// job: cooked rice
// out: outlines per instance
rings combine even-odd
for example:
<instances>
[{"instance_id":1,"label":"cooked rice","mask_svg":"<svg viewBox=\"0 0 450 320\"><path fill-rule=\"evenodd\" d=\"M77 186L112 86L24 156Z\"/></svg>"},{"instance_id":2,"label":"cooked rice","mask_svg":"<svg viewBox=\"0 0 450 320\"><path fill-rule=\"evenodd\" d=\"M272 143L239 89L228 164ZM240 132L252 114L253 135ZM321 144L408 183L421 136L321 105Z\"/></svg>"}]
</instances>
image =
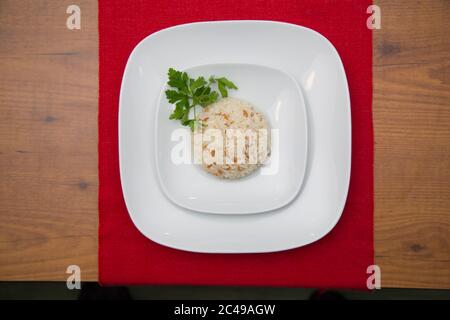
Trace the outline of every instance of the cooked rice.
<instances>
[{"instance_id":1,"label":"cooked rice","mask_svg":"<svg viewBox=\"0 0 450 320\"><path fill-rule=\"evenodd\" d=\"M222 135L223 139L222 147L214 144L214 140L202 142L202 168L217 177L228 179L237 179L248 175L254 171L264 163L270 154L270 129L268 123L263 115L247 102L236 98L224 98L205 108L199 116L202 126L196 133L201 133L205 139L205 133L210 129L218 129ZM234 132L239 131L243 134L253 134L254 139L245 138L245 146L242 153L237 153L238 145L234 142L234 151L227 146L227 133L232 134L234 129ZM220 152L223 156L223 161L219 163L211 160L207 161L207 157L212 158L217 154L220 159ZM259 148L259 144L264 140L261 139L267 139L267 148L263 147Z\"/></svg>"}]
</instances>

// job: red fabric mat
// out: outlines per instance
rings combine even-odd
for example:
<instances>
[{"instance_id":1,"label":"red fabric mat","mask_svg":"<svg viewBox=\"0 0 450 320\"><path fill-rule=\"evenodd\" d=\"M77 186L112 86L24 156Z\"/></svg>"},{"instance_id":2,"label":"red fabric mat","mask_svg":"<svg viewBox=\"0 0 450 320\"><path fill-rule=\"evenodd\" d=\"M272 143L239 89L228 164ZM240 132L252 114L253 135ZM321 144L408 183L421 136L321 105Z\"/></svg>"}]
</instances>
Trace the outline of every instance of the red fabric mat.
<instances>
[{"instance_id":1,"label":"red fabric mat","mask_svg":"<svg viewBox=\"0 0 450 320\"><path fill-rule=\"evenodd\" d=\"M99 279L102 284L179 284L202 285L236 285L365 288L367 276L366 268L373 263L373 147L372 110L372 33L366 27L366 9L372 2L367 0L351 1L286 0L282 1L231 0L211 1L186 0L131 1L109 0L99 2L99 228ZM129 217L122 195L119 174L118 151L118 106L120 86L125 65L131 51L143 38L154 32L174 25L197 21L240 19L277 20L309 27L323 34L333 43L342 58L349 83L352 111L352 171L349 194L345 210L338 224L327 236L315 243L301 248L271 254L203 254L184 252L158 245L145 237L136 229Z\"/></svg>"}]
</instances>

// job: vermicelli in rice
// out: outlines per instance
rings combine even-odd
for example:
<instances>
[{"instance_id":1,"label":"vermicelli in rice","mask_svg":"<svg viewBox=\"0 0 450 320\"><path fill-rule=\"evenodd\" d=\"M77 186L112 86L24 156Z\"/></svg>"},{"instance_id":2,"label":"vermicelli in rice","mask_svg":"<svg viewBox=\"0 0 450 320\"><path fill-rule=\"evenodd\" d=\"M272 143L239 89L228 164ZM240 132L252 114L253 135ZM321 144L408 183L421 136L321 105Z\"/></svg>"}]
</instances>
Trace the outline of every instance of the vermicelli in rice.
<instances>
[{"instance_id":1,"label":"vermicelli in rice","mask_svg":"<svg viewBox=\"0 0 450 320\"><path fill-rule=\"evenodd\" d=\"M236 179L246 176L254 171L264 163L270 154L270 130L269 125L263 114L259 112L248 102L235 98L224 98L204 108L198 118L201 124L194 134L198 137L200 133L203 139L194 139L197 146L197 150L201 150L202 168L217 177L228 179ZM221 143L217 140L220 135Z\"/></svg>"}]
</instances>

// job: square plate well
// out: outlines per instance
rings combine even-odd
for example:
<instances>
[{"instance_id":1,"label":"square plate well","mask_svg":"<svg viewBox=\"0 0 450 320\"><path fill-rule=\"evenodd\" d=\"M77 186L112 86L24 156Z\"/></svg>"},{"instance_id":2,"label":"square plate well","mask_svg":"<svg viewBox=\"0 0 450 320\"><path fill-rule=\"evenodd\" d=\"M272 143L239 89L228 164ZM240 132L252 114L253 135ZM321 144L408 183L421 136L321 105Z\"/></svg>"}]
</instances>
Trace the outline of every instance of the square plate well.
<instances>
[{"instance_id":1,"label":"square plate well","mask_svg":"<svg viewBox=\"0 0 450 320\"><path fill-rule=\"evenodd\" d=\"M249 102L268 119L271 129L271 154L270 161L249 176L237 180L221 179L205 172L200 165L193 163L191 136L191 130L181 126L179 121L168 120L174 107L167 101L164 92L168 87L163 88L157 107L155 126L155 144L156 166L160 184L166 196L174 203L185 208L199 212L222 214L251 214L275 210L287 204L295 198L300 189L306 168L307 146L307 132L306 111L302 94L296 80L287 74L278 70L262 66L245 64L215 64L195 67L184 70L192 77L204 76L207 78L211 75L229 78L238 86L238 90L230 90L229 95Z\"/></svg>"}]
</instances>

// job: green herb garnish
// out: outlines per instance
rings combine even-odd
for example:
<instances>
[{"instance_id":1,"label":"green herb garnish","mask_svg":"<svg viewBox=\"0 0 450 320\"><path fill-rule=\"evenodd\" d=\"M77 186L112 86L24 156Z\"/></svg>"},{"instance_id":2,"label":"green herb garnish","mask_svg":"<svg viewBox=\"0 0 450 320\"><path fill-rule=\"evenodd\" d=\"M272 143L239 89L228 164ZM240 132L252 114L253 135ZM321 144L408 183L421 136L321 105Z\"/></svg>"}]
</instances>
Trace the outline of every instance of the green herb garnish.
<instances>
[{"instance_id":1,"label":"green herb garnish","mask_svg":"<svg viewBox=\"0 0 450 320\"><path fill-rule=\"evenodd\" d=\"M236 85L232 82L224 77L216 78L213 76L209 77L208 81L203 77L199 77L195 79L190 78L186 72L183 72L170 68L168 72L168 80L167 85L172 88L165 91L166 97L171 104L175 104L175 108L169 118L173 120L179 120L182 125L190 127L193 132L200 123L197 119L196 110L196 106L205 107L215 102L219 99L219 93L212 88L216 85L222 97L228 97L228 89L237 89ZM190 118L190 112L193 108L193 118Z\"/></svg>"}]
</instances>

